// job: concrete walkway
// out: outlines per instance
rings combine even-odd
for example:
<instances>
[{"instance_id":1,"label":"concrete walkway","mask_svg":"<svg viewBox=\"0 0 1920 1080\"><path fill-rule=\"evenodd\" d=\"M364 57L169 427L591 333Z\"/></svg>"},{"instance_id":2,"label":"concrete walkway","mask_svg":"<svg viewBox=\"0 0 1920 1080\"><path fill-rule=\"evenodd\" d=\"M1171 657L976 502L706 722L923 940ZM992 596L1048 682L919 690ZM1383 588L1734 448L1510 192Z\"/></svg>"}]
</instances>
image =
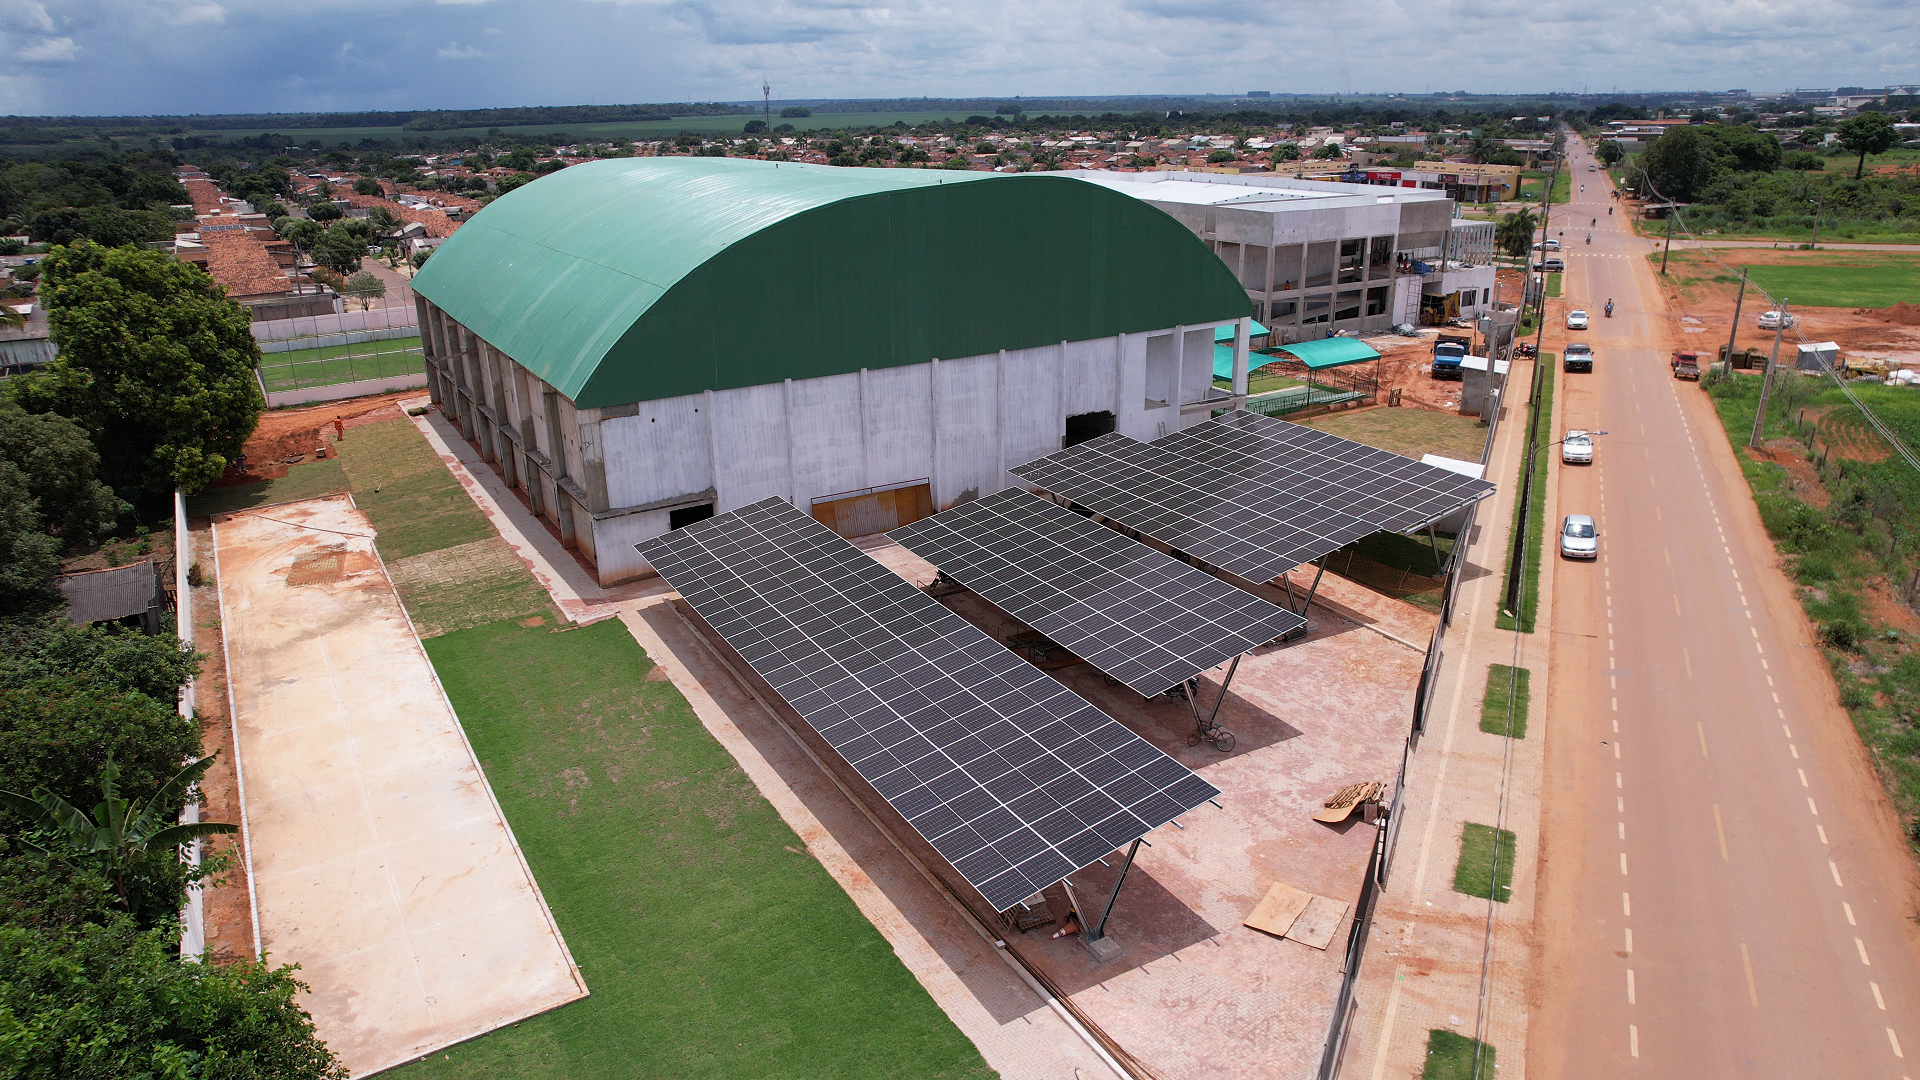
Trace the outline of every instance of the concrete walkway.
<instances>
[{"instance_id":1,"label":"concrete walkway","mask_svg":"<svg viewBox=\"0 0 1920 1080\"><path fill-rule=\"evenodd\" d=\"M374 529L347 496L333 496L227 516L213 526L247 855L256 897L258 940L270 963L299 963L317 1030L355 1077L385 1069L586 996L586 988L374 549Z\"/></svg>"},{"instance_id":2,"label":"concrete walkway","mask_svg":"<svg viewBox=\"0 0 1920 1080\"><path fill-rule=\"evenodd\" d=\"M1504 564L1526 434L1525 396L1533 365L1514 365L1511 403L1504 415L1489 475L1500 490L1481 504L1425 734L1410 762L1396 851L1356 987L1357 1010L1339 1075L1348 1080L1381 1080L1421 1075L1432 1028L1474 1037L1483 994L1483 958L1487 1042L1496 1048L1501 1080L1524 1076L1529 1014L1535 999L1532 932L1540 843L1540 782L1545 731L1544 711L1554 558L1543 559L1537 631L1527 636L1495 627L1504 585ZM1516 834L1511 901L1499 904L1453 891L1452 884L1464 823L1496 824ZM1525 740L1480 732L1477 720L1491 662L1531 668L1533 705ZM1558 513L1549 483L1545 519L1550 528Z\"/></svg>"}]
</instances>

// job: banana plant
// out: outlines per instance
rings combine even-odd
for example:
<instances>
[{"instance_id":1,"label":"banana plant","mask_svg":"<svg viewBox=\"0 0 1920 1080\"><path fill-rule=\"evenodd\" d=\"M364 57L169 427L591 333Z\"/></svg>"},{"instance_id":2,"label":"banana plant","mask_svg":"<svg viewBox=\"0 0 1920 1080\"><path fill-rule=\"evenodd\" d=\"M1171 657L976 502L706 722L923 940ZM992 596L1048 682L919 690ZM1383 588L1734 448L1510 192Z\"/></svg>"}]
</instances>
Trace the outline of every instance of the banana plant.
<instances>
[{"instance_id":1,"label":"banana plant","mask_svg":"<svg viewBox=\"0 0 1920 1080\"><path fill-rule=\"evenodd\" d=\"M163 811L197 783L215 761L216 753L189 763L147 801L121 799L117 785L120 772L110 756L103 769L100 784L103 798L90 816L58 795L37 787L31 797L0 789L0 804L26 818L43 839L57 838L57 843L43 844L24 836L16 838L24 845L50 855L63 854L98 860L124 904L128 899L126 876L150 855L207 836L239 832L237 825L217 822L169 823Z\"/></svg>"}]
</instances>

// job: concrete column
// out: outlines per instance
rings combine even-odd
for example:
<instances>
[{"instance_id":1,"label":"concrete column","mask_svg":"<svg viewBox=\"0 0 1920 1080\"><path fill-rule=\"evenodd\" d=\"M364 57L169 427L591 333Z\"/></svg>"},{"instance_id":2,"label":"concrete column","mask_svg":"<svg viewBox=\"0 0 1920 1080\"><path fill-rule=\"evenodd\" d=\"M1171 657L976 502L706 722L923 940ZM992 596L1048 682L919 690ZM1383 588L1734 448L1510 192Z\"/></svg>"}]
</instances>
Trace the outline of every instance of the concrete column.
<instances>
[{"instance_id":1,"label":"concrete column","mask_svg":"<svg viewBox=\"0 0 1920 1080\"><path fill-rule=\"evenodd\" d=\"M996 358L995 404L996 411L995 424L995 467L996 471L993 483L997 483L1006 470L1005 449L1005 381L1006 349L1000 349ZM987 494L996 489L990 488Z\"/></svg>"},{"instance_id":2,"label":"concrete column","mask_svg":"<svg viewBox=\"0 0 1920 1080\"><path fill-rule=\"evenodd\" d=\"M1113 408L1117 426L1124 416L1125 384L1125 345L1127 334L1121 333L1115 336L1114 399Z\"/></svg>"},{"instance_id":3,"label":"concrete column","mask_svg":"<svg viewBox=\"0 0 1920 1080\"><path fill-rule=\"evenodd\" d=\"M1066 417L1067 350L1068 342L1064 339L1060 342L1055 370L1055 390L1054 425L1060 433L1060 441L1064 445L1064 421Z\"/></svg>"},{"instance_id":4,"label":"concrete column","mask_svg":"<svg viewBox=\"0 0 1920 1080\"><path fill-rule=\"evenodd\" d=\"M868 385L868 369L864 367L858 371L857 392L857 404L859 415L860 455L860 487L866 488L874 485L873 466L869 450Z\"/></svg>"},{"instance_id":5,"label":"concrete column","mask_svg":"<svg viewBox=\"0 0 1920 1080\"><path fill-rule=\"evenodd\" d=\"M941 499L943 484L940 449L941 445L941 415L939 385L941 360L937 357L930 359L928 405L929 409L930 453L930 497L936 514L944 508Z\"/></svg>"},{"instance_id":6,"label":"concrete column","mask_svg":"<svg viewBox=\"0 0 1920 1080\"><path fill-rule=\"evenodd\" d=\"M1236 322L1233 349L1233 361L1231 381L1231 391L1234 395L1244 397L1248 392L1249 354L1249 342L1252 320L1248 318L1242 318ZM1243 401L1235 407L1243 411L1245 406Z\"/></svg>"},{"instance_id":7,"label":"concrete column","mask_svg":"<svg viewBox=\"0 0 1920 1080\"><path fill-rule=\"evenodd\" d=\"M708 389L704 392L703 409L707 418L708 434L708 450L710 458L710 474L715 492L714 509L716 513L724 512L725 502L725 492L721 482L721 471L719 437L717 430L717 414L714 407L715 395L713 389Z\"/></svg>"},{"instance_id":8,"label":"concrete column","mask_svg":"<svg viewBox=\"0 0 1920 1080\"><path fill-rule=\"evenodd\" d=\"M588 498L587 511L600 512L610 509L606 477L605 449L600 436L600 409L578 409L575 414L584 476L576 477L586 491ZM581 528L591 527L582 522Z\"/></svg>"},{"instance_id":9,"label":"concrete column","mask_svg":"<svg viewBox=\"0 0 1920 1080\"><path fill-rule=\"evenodd\" d=\"M783 383L783 406L782 413L785 435L786 462L790 504L798 508L800 501L800 495L794 459L794 438L792 390L793 379L787 377Z\"/></svg>"}]
</instances>

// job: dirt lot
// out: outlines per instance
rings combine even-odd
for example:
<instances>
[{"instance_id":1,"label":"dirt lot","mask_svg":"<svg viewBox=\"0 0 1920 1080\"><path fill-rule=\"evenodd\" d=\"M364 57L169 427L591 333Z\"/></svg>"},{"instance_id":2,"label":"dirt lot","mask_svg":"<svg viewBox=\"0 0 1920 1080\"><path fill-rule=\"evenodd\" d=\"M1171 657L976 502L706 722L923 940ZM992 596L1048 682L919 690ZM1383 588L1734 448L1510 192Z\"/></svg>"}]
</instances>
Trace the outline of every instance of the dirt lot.
<instances>
[{"instance_id":1,"label":"dirt lot","mask_svg":"<svg viewBox=\"0 0 1920 1080\"><path fill-rule=\"evenodd\" d=\"M243 467L231 468L215 485L222 486L252 483L284 477L291 466L318 459L317 448L330 442L332 422L337 418L348 428L400 417L400 400L421 395L418 389L324 404L307 408L269 411L262 414L257 429L245 444Z\"/></svg>"},{"instance_id":2,"label":"dirt lot","mask_svg":"<svg viewBox=\"0 0 1920 1080\"><path fill-rule=\"evenodd\" d=\"M1855 254L1736 248L1712 250L1675 251L1671 256L1670 277L1664 288L1689 345L1707 357L1716 356L1726 337L1739 289L1738 267L1761 265L1828 264ZM1815 307L1797 308L1799 340L1833 341L1841 346L1843 358L1852 360L1883 359L1902 366L1920 367L1920 306L1905 303L1882 309ZM1737 348L1766 348L1772 344L1773 333L1757 329L1758 314L1767 308L1764 296L1749 288L1741 313ZM1783 337L1782 351L1797 343L1793 330Z\"/></svg>"}]
</instances>

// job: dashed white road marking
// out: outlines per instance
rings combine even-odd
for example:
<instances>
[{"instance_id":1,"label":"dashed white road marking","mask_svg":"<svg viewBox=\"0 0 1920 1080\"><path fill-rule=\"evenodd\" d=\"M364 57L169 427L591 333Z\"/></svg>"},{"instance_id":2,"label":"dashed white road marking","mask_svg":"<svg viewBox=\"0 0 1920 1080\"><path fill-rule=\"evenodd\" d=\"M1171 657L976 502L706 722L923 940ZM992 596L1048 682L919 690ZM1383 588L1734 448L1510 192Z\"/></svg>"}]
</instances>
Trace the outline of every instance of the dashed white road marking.
<instances>
[{"instance_id":1,"label":"dashed white road marking","mask_svg":"<svg viewBox=\"0 0 1920 1080\"><path fill-rule=\"evenodd\" d=\"M1628 893L1623 891L1622 895L1623 913L1624 917L1631 917L1630 897Z\"/></svg>"},{"instance_id":2,"label":"dashed white road marking","mask_svg":"<svg viewBox=\"0 0 1920 1080\"><path fill-rule=\"evenodd\" d=\"M1863 965L1867 966L1871 966L1871 964L1862 939L1856 937L1855 941L1860 959Z\"/></svg>"},{"instance_id":3,"label":"dashed white road marking","mask_svg":"<svg viewBox=\"0 0 1920 1080\"><path fill-rule=\"evenodd\" d=\"M1830 860L1829 864L1832 876L1837 886L1844 887L1838 868L1836 863Z\"/></svg>"},{"instance_id":4,"label":"dashed white road marking","mask_svg":"<svg viewBox=\"0 0 1920 1080\"><path fill-rule=\"evenodd\" d=\"M1748 946L1742 942L1741 947L1742 959L1749 991L1750 1003L1755 1008L1759 1007L1757 992Z\"/></svg>"},{"instance_id":5,"label":"dashed white road marking","mask_svg":"<svg viewBox=\"0 0 1920 1080\"><path fill-rule=\"evenodd\" d=\"M1857 922L1851 908L1850 903L1843 901L1842 903L1843 911L1848 921L1850 926L1857 926Z\"/></svg>"},{"instance_id":6,"label":"dashed white road marking","mask_svg":"<svg viewBox=\"0 0 1920 1080\"><path fill-rule=\"evenodd\" d=\"M1714 803L1713 808L1718 839L1723 861L1730 861L1723 825L1721 812L1718 805Z\"/></svg>"}]
</instances>

